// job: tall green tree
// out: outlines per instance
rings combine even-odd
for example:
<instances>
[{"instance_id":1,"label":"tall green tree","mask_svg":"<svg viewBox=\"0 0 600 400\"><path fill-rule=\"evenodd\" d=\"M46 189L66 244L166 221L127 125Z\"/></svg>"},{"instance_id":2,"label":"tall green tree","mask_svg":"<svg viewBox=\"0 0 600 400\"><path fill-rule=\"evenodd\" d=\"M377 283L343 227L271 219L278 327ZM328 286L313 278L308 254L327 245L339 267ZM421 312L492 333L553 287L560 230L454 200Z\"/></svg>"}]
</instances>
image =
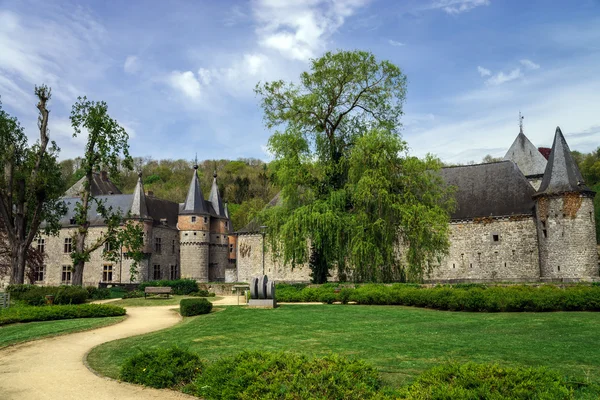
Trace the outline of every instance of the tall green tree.
<instances>
[{"instance_id":1,"label":"tall green tree","mask_svg":"<svg viewBox=\"0 0 600 400\"><path fill-rule=\"evenodd\" d=\"M258 85L256 91L261 99L266 127L280 129L269 138L269 148L276 158L271 165L276 186L281 187L282 206L269 208L260 216L267 226L272 250L290 265L308 262L312 252L313 280L321 283L328 275L321 269L337 267L341 277L347 272L352 279L366 281L385 281L421 278L428 262L444 254L448 247L448 222L452 199L436 171L442 165L432 157L422 160L407 156L407 147L400 137L400 121L406 90L406 77L397 66L387 61L378 61L371 53L362 51L339 51L311 61L310 71L302 73L298 84L277 81Z\"/></svg>"},{"instance_id":2,"label":"tall green tree","mask_svg":"<svg viewBox=\"0 0 600 400\"><path fill-rule=\"evenodd\" d=\"M76 285L82 285L85 264L90 258L91 253L98 249L106 243L112 244L109 248L116 249L124 242L139 245L134 236L141 237L142 231L138 224L127 224L124 229L120 229L125 217L120 210L114 210L101 199L96 198L91 191L91 184L94 171L104 168L108 170L112 179L118 179L121 167L131 170L133 165L133 161L129 154L128 135L124 128L119 125L117 121L109 116L107 104L103 102L94 102L82 97L73 105L70 119L75 132L73 136L81 135L84 129L88 135L85 151L80 168L85 178L83 190L75 207L75 217L78 227L73 237L74 249L71 254L73 262L73 270L72 283ZM88 215L93 206L100 216L101 214L107 229L91 243L87 243L90 224ZM128 232L133 235L131 238L119 237ZM129 251L137 253L139 249L132 247ZM115 255L114 253L104 254L108 258Z\"/></svg>"},{"instance_id":3,"label":"tall green tree","mask_svg":"<svg viewBox=\"0 0 600 400\"><path fill-rule=\"evenodd\" d=\"M0 176L0 217L3 221L3 227L10 250L10 258L11 283L22 284L24 280L26 265L32 242L39 233L41 222L45 221L44 231L48 234L57 232L60 227L58 223L61 216L66 212L64 203L60 199L64 185L57 162L57 155L59 150L54 141L50 141L48 131L49 111L47 107L51 97L51 89L43 85L35 88L35 94L38 100L37 108L39 113L38 121L39 137L35 144L29 145L23 129L16 118L10 116L0 107L0 163L4 171Z\"/></svg>"}]
</instances>

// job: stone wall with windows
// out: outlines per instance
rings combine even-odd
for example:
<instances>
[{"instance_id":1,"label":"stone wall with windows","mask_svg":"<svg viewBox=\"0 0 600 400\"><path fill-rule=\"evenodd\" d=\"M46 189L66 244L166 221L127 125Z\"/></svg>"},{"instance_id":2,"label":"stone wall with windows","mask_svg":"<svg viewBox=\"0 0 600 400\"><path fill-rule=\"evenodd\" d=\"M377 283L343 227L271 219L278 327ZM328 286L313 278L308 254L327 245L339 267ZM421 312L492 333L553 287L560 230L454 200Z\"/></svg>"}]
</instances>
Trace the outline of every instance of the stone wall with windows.
<instances>
[{"instance_id":1,"label":"stone wall with windows","mask_svg":"<svg viewBox=\"0 0 600 400\"><path fill-rule=\"evenodd\" d=\"M180 252L179 231L175 229L164 226L155 226L152 230L150 237L152 252L148 261L148 276L147 280L164 279L171 279L171 266L176 266L176 276L179 277L180 267Z\"/></svg>"}]
</instances>

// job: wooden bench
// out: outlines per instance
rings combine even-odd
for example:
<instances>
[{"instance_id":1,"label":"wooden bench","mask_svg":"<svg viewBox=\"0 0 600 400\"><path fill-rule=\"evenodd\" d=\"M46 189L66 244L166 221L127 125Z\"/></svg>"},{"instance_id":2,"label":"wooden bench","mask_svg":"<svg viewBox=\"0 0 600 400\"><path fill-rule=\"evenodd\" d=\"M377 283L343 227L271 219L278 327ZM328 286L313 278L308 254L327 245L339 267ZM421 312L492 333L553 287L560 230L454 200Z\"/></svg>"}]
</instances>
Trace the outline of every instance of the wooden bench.
<instances>
[{"instance_id":1,"label":"wooden bench","mask_svg":"<svg viewBox=\"0 0 600 400\"><path fill-rule=\"evenodd\" d=\"M166 294L168 299L170 294L172 293L172 288L170 287L146 287L144 291L144 297L146 298L148 294Z\"/></svg>"}]
</instances>

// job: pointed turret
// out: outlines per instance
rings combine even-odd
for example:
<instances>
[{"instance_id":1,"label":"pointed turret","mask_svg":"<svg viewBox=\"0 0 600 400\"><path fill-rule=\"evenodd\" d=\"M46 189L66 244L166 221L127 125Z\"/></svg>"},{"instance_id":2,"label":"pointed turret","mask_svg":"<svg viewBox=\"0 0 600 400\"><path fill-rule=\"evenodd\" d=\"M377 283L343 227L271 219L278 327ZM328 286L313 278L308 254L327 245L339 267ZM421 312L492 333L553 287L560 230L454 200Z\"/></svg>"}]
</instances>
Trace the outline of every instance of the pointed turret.
<instances>
[{"instance_id":1,"label":"pointed turret","mask_svg":"<svg viewBox=\"0 0 600 400\"><path fill-rule=\"evenodd\" d=\"M586 193L593 194L593 191L585 185L581 174L576 164L571 155L571 152L559 127L557 127L552 148L541 185L536 196L566 193Z\"/></svg>"},{"instance_id":2,"label":"pointed turret","mask_svg":"<svg viewBox=\"0 0 600 400\"><path fill-rule=\"evenodd\" d=\"M547 162L543 155L539 151L525 135L522 130L520 132L504 157L504 160L512 161L518 166L520 171L528 178L532 178L537 176L541 177L546 168Z\"/></svg>"},{"instance_id":3,"label":"pointed turret","mask_svg":"<svg viewBox=\"0 0 600 400\"><path fill-rule=\"evenodd\" d=\"M208 214L208 211L206 207L204 197L202 193L200 183L197 174L198 165L194 165L194 171L192 179L189 188L186 200L181 211L181 214Z\"/></svg>"},{"instance_id":4,"label":"pointed turret","mask_svg":"<svg viewBox=\"0 0 600 400\"><path fill-rule=\"evenodd\" d=\"M132 203L131 207L130 212L132 216L137 218L144 219L150 218L148 212L142 179L142 174L141 171L138 175L138 180L136 186L134 190Z\"/></svg>"},{"instance_id":5,"label":"pointed turret","mask_svg":"<svg viewBox=\"0 0 600 400\"><path fill-rule=\"evenodd\" d=\"M221 197L219 193L217 182L217 174L215 170L213 177L213 181L209 198L209 202L211 203L214 210L217 215L222 217L226 217L225 210Z\"/></svg>"}]
</instances>

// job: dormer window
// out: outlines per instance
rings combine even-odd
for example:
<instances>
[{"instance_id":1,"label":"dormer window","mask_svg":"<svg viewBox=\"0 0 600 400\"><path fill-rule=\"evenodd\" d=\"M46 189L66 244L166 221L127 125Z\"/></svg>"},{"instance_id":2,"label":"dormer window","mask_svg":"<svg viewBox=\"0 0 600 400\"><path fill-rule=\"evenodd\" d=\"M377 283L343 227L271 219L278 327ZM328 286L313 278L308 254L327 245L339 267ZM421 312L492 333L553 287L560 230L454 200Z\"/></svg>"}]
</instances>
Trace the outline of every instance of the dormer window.
<instances>
[{"instance_id":1,"label":"dormer window","mask_svg":"<svg viewBox=\"0 0 600 400\"><path fill-rule=\"evenodd\" d=\"M194 223L196 222L196 216L192 216L191 218L191 222Z\"/></svg>"}]
</instances>

